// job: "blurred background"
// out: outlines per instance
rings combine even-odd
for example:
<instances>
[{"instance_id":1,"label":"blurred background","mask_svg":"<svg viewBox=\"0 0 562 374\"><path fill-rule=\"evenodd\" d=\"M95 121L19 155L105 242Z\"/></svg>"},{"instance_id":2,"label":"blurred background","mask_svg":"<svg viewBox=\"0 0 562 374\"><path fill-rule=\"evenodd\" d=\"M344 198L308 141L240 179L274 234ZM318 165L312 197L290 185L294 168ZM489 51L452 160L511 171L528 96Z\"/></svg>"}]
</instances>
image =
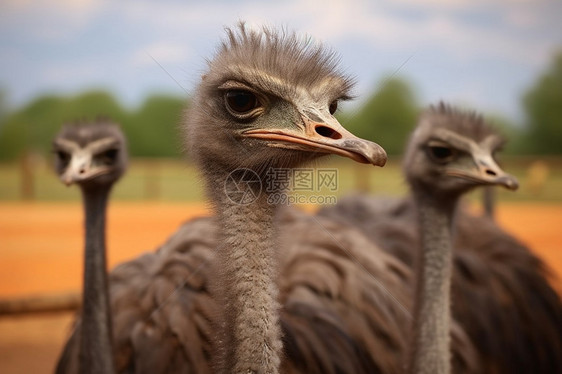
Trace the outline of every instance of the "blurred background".
<instances>
[{"instance_id":1,"label":"blurred background","mask_svg":"<svg viewBox=\"0 0 562 374\"><path fill-rule=\"evenodd\" d=\"M212 1L141 1L47 0L27 1L3 0L0 4L0 299L77 292L81 286L82 221L79 190L62 186L52 172L51 140L63 123L106 116L120 123L127 135L132 158L128 173L115 189L109 215L109 267L161 244L185 218L206 213L197 173L183 152L177 129L194 88L224 34L224 28L243 20L253 28L264 24L296 31L326 45L339 53L343 70L356 78L355 100L337 111L342 124L358 135L380 143L392 157L384 169L357 168L353 163L334 158L330 165L338 168L338 197L357 189L380 195L401 195L407 191L400 175L400 154L421 108L443 101L479 111L510 139L500 159L506 170L520 178L521 188L517 193L498 191L498 221L536 249L556 272L562 271L559 230L562 200L562 3L544 0L485 1L403 0L370 2L366 0ZM49 372L69 331L73 313L0 317L0 373ZM470 199L476 207L481 195L473 194ZM26 359L32 349L37 360Z\"/></svg>"},{"instance_id":2,"label":"blurred background","mask_svg":"<svg viewBox=\"0 0 562 374\"><path fill-rule=\"evenodd\" d=\"M562 25L559 21L562 3L547 1L414 1L408 0L371 2L359 0L341 1L236 2L144 1L126 2L90 1L8 1L0 3L0 200L77 200L78 193L66 191L50 174L50 141L63 123L106 116L121 123L128 138L133 161L129 177L117 192L116 199L198 200L200 196L190 188L190 180L176 171L187 164L181 162L182 144L177 132L183 109L189 106L190 95L205 69L205 59L212 56L227 27L243 19L255 27L265 24L297 31L325 44L340 54L343 70L356 78L355 101L342 108L338 114L344 124L358 135L379 142L392 156L399 156L419 109L442 100L481 112L511 139L502 157L522 175L530 172L557 180L557 157L562 151ZM561 184L549 184L536 196L528 196L525 189L509 198L560 199ZM402 192L393 185L388 192Z\"/></svg>"}]
</instances>

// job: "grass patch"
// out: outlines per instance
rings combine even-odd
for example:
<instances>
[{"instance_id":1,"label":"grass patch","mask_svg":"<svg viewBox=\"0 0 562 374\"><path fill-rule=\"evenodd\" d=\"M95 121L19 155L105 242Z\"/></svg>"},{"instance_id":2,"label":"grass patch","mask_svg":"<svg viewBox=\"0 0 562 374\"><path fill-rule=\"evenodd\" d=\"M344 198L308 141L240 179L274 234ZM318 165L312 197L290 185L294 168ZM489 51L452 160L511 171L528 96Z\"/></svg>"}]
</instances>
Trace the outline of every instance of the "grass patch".
<instances>
[{"instance_id":1,"label":"grass patch","mask_svg":"<svg viewBox=\"0 0 562 374\"><path fill-rule=\"evenodd\" d=\"M114 200L129 201L147 200L196 202L204 199L201 180L193 164L178 160L151 160L132 160L127 173L115 188L113 195ZM303 196L318 195L327 195L339 197L360 190L368 190L371 194L390 196L399 196L407 193L407 187L403 179L399 159L390 159L385 167L381 168L358 164L350 160L333 157L327 162L323 160L309 170L316 170L320 168L337 170L337 185L334 189L318 188L317 173L310 190L297 192ZM521 187L516 193L498 188L497 195L499 201L529 201L562 202L562 159L547 159L541 161L545 167L540 166L535 159L525 158L510 158L503 162L504 168L519 179ZM28 189L31 193L31 199L41 201L77 201L81 198L78 188L74 187L67 188L57 179L51 166L43 160L36 159L31 169L33 177L27 185ZM23 199L22 167L20 163L0 164L0 201L18 201ZM469 199L479 199L481 191L474 191L469 195Z\"/></svg>"}]
</instances>

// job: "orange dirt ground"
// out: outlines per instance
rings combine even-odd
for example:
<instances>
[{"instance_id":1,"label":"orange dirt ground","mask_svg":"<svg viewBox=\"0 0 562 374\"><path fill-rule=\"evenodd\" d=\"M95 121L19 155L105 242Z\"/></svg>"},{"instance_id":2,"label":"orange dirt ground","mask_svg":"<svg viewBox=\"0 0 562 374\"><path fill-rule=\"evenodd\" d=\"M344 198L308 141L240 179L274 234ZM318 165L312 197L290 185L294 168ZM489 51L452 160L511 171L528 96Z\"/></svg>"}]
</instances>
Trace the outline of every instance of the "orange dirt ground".
<instances>
[{"instance_id":1,"label":"orange dirt ground","mask_svg":"<svg viewBox=\"0 0 562 374\"><path fill-rule=\"evenodd\" d=\"M77 203L0 203L0 298L4 298L79 290L81 283L82 251L82 207ZM113 203L109 210L108 229L109 264L110 268L143 252L156 248L187 218L207 214L203 204L127 202ZM0 373L51 373L62 344L68 335L73 313L55 313L35 316L0 317ZM561 228L562 204L551 204L512 203L501 205L498 209L497 218L501 225L531 247L554 271L558 279L555 284L558 290L562 290L562 233Z\"/></svg>"}]
</instances>

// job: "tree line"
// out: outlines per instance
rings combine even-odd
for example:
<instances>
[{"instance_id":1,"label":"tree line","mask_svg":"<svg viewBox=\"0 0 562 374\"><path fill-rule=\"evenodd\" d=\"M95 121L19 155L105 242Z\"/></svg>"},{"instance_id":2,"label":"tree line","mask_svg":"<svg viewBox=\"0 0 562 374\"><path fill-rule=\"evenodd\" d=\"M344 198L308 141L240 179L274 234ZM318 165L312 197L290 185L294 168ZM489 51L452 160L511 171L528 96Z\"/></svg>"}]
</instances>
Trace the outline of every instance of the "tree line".
<instances>
[{"instance_id":1,"label":"tree line","mask_svg":"<svg viewBox=\"0 0 562 374\"><path fill-rule=\"evenodd\" d=\"M11 111L6 107L5 93L0 92L0 160L13 160L30 151L47 155L51 148L51 140L63 124L83 120L91 120L101 116L109 118L121 124L129 142L129 151L133 157L181 157L182 145L177 135L184 111L189 105L189 98L160 94L150 96L135 110L126 109L110 92L102 90L92 90L74 96L42 95L21 108ZM562 154L562 51L554 56L550 65L538 78L535 83L523 96L521 103L525 114L523 126L517 126L497 116L490 116L490 121L500 128L510 140L506 149L507 153L528 154ZM420 110L419 102L410 84L404 79L393 77L382 81L374 92L360 107L353 111L343 111L336 114L342 123L358 136L379 141L391 156L401 154L408 135L414 125Z\"/></svg>"},{"instance_id":2,"label":"tree line","mask_svg":"<svg viewBox=\"0 0 562 374\"><path fill-rule=\"evenodd\" d=\"M181 145L178 141L176 126L181 121L182 112L188 102L185 98L161 94L149 96L136 110L126 110L111 93L101 90L93 90L74 96L43 95L19 109L4 115L0 120L0 160L11 160L21 156L22 152L31 151L46 155L51 149L51 140L64 124L92 120L98 118L107 118L119 123L122 127L128 139L129 151L133 157L178 157L181 153Z\"/></svg>"}]
</instances>

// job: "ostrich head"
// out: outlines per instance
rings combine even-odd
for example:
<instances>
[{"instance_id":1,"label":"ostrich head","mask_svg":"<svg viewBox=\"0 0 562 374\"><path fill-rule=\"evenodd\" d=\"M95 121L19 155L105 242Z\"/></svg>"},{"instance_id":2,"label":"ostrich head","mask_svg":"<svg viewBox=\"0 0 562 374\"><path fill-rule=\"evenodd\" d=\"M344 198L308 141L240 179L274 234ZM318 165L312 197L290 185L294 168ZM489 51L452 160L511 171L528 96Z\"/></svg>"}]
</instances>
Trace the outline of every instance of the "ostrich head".
<instances>
[{"instance_id":1,"label":"ostrich head","mask_svg":"<svg viewBox=\"0 0 562 374\"><path fill-rule=\"evenodd\" d=\"M56 156L55 169L61 181L68 186L75 183L84 188L95 187L101 187L111 185L121 177L126 169L127 161L126 141L118 125L108 121L98 121L91 123L81 123L65 125L53 141L53 149Z\"/></svg>"},{"instance_id":2,"label":"ostrich head","mask_svg":"<svg viewBox=\"0 0 562 374\"><path fill-rule=\"evenodd\" d=\"M336 70L337 59L332 52L327 53L324 48L308 39L302 40L293 34L273 31L265 28L260 31L253 31L240 24L236 30L227 29L227 36L216 56L209 64L208 72L203 76L187 119L186 131L188 149L203 171L218 170L230 171L239 168L248 168L259 174L270 168L290 168L325 154L337 154L348 157L360 162L383 166L387 158L383 149L376 144L356 137L342 127L334 116L339 101L350 99L351 81Z\"/></svg>"},{"instance_id":3,"label":"ostrich head","mask_svg":"<svg viewBox=\"0 0 562 374\"><path fill-rule=\"evenodd\" d=\"M482 117L473 113L458 111L445 104L441 103L436 107L431 107L421 115L418 125L410 139L404 159L404 168L406 177L412 185L436 196L457 196L479 185L500 185L512 190L518 189L518 183L516 179L502 170L495 160L495 153L504 145L504 139L500 136L484 121Z\"/></svg>"}]
</instances>

